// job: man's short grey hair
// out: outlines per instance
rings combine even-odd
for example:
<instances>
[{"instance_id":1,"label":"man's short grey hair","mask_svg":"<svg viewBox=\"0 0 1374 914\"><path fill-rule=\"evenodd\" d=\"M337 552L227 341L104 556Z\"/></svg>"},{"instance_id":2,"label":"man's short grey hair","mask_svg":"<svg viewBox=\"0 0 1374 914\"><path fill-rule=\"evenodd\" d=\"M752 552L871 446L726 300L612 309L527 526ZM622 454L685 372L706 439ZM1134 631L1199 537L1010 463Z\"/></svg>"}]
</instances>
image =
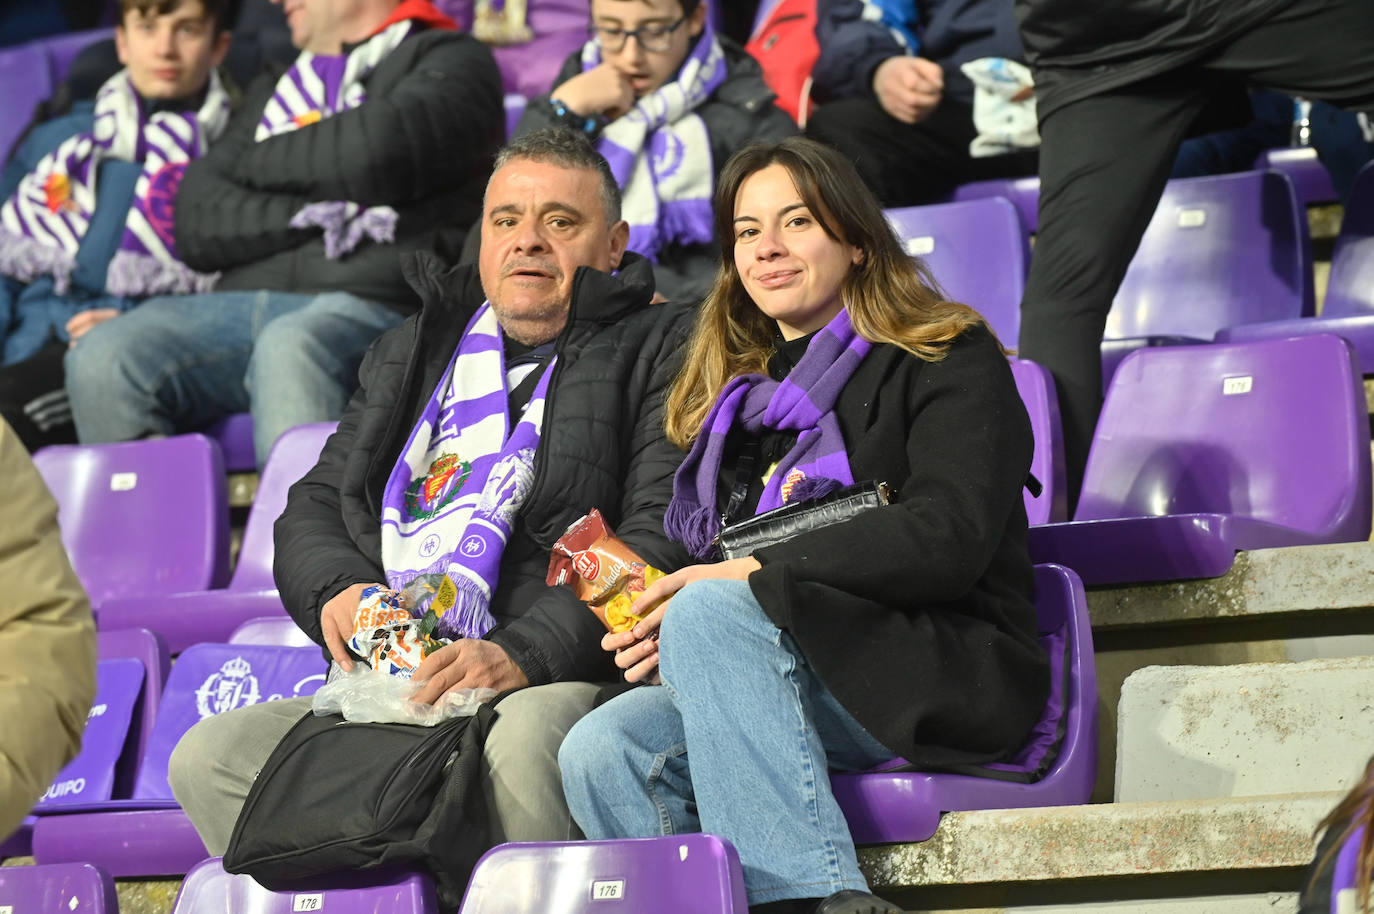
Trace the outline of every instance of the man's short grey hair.
<instances>
[{"instance_id":1,"label":"man's short grey hair","mask_svg":"<svg viewBox=\"0 0 1374 914\"><path fill-rule=\"evenodd\" d=\"M621 220L621 198L620 189L607 161L595 148L585 134L564 127L542 129L519 137L506 144L496 155L493 173L514 160L528 160L571 169L584 169L597 172L600 181L600 194L608 224L613 225Z\"/></svg>"}]
</instances>

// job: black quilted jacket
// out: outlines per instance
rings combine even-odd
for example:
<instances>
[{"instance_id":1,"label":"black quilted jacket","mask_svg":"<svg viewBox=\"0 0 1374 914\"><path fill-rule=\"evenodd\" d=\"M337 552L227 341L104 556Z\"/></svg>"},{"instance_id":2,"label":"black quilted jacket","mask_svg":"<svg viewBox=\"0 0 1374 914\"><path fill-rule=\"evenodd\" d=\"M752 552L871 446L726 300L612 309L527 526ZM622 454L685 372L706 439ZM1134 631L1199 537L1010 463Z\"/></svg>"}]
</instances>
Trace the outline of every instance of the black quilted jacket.
<instances>
[{"instance_id":1,"label":"black quilted jacket","mask_svg":"<svg viewBox=\"0 0 1374 914\"><path fill-rule=\"evenodd\" d=\"M500 74L487 47L469 36L452 31L426 30L408 37L365 79L366 101L360 106L299 130L254 142L255 130L280 74L267 73L252 84L222 137L205 156L190 164L178 192L175 214L176 243L180 257L199 271L223 271L218 290L268 290L307 293L345 291L407 311L414 310L414 296L402 276L398 254L418 249L457 253L466 231L480 214L481 201L495 151L505 136ZM320 229L290 229L289 220L307 203L337 200L394 207L400 216L394 244L361 243L351 254L333 261L326 259Z\"/></svg>"},{"instance_id":2,"label":"black quilted jacket","mask_svg":"<svg viewBox=\"0 0 1374 914\"><path fill-rule=\"evenodd\" d=\"M632 255L617 277L582 267L575 276L570 321L555 342L557 355L535 467L535 482L506 551L491 609L499 625L486 637L505 648L533 685L566 680L612 681L618 674L599 644L604 629L569 589L544 585L551 546L569 524L594 506L641 556L667 571L685 564L686 554L664 536L662 522L682 453L663 437L662 398L674 375L688 325L686 308L649 305L654 280L648 264ZM275 576L286 607L304 631L321 644L319 610L328 599L355 583L384 581L380 553L381 496L385 483L421 410L441 380L464 327L485 298L474 266L446 268L429 253L416 253L404 261L405 274L423 302L422 312L377 340L360 369L361 385L315 467L290 490L287 507L275 526Z\"/></svg>"}]
</instances>

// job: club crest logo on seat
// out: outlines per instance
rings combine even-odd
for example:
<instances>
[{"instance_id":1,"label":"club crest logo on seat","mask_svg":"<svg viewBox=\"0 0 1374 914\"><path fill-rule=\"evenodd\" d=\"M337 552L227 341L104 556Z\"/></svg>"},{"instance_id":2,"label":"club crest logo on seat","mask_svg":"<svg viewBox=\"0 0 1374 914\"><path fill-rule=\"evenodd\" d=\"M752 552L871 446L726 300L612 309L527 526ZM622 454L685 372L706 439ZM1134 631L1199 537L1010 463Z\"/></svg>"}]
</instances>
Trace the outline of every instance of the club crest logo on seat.
<instances>
[{"instance_id":1,"label":"club crest logo on seat","mask_svg":"<svg viewBox=\"0 0 1374 914\"><path fill-rule=\"evenodd\" d=\"M472 469L471 462L460 459L457 454L445 454L432 461L426 476L415 478L404 493L404 509L410 520L427 520L433 518L458 496Z\"/></svg>"},{"instance_id":2,"label":"club crest logo on seat","mask_svg":"<svg viewBox=\"0 0 1374 914\"><path fill-rule=\"evenodd\" d=\"M253 676L251 665L240 656L225 662L219 671L211 674L195 692L197 711L202 719L238 708L258 703L262 699L257 677Z\"/></svg>"}]
</instances>

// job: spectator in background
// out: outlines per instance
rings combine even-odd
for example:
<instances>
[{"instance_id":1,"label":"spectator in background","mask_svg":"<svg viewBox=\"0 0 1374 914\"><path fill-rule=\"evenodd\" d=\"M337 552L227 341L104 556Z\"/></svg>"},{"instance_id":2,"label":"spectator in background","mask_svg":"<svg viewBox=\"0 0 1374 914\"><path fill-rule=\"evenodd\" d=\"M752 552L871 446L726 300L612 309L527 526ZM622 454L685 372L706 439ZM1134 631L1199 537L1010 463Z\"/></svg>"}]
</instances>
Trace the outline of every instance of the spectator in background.
<instances>
[{"instance_id":1,"label":"spectator in background","mask_svg":"<svg viewBox=\"0 0 1374 914\"><path fill-rule=\"evenodd\" d=\"M190 292L209 282L177 260L166 203L167 179L221 135L230 117L231 96L216 70L229 46L226 0L122 0L115 40L123 69L108 79L94 102L77 103L69 114L34 128L0 178L0 331L4 368L0 369L0 411L28 448L76 441L64 387L63 360L69 341L152 295Z\"/></svg>"},{"instance_id":2,"label":"spectator in background","mask_svg":"<svg viewBox=\"0 0 1374 914\"><path fill-rule=\"evenodd\" d=\"M711 214L711 194L717 172L735 151L754 140L783 138L798 132L795 124L774 105L757 63L731 40L715 34L708 23L706 5L700 0L591 0L592 39L567 60L549 95L531 100L517 128L516 135L557 124L588 133L609 162L624 194L624 215L630 226L629 249L654 261L659 293L675 301L704 296L714 277L717 248Z\"/></svg>"},{"instance_id":3,"label":"spectator in background","mask_svg":"<svg viewBox=\"0 0 1374 914\"><path fill-rule=\"evenodd\" d=\"M970 146L979 135L974 123L974 85L960 67L974 61L1022 61L1023 53L1012 12L1012 0L819 0L817 30L821 54L813 70L812 99L820 105L807 122L807 134L845 153L885 207L935 203L956 186L967 181L1035 174L1036 156L1033 148L974 157Z\"/></svg>"},{"instance_id":4,"label":"spectator in background","mask_svg":"<svg viewBox=\"0 0 1374 914\"><path fill-rule=\"evenodd\" d=\"M0 650L10 661L0 685L0 731L5 735L0 759L0 841L11 834L61 769L77 752L95 692L96 637L89 601L64 551L57 522L57 506L13 431L0 419L0 578L6 583L7 597L0 605Z\"/></svg>"},{"instance_id":5,"label":"spectator in background","mask_svg":"<svg viewBox=\"0 0 1374 914\"><path fill-rule=\"evenodd\" d=\"M181 257L198 271L220 273L213 293L158 298L89 331L67 355L67 385L80 441L114 441L200 429L230 414L252 409L258 461L263 461L279 433L297 424L339 418L354 387L361 358L373 340L419 307L402 274L400 254L418 250L456 251L480 209L481 193L504 127L499 76L489 51L422 0L301 0L288 5L288 23L301 55L285 75L265 74L248 91L219 145L187 168L175 200L175 241Z\"/></svg>"},{"instance_id":6,"label":"spectator in background","mask_svg":"<svg viewBox=\"0 0 1374 914\"><path fill-rule=\"evenodd\" d=\"M1355 111L1374 111L1374 5L1367 0L1102 0L1017 0L1021 33L1033 67L1041 138L1039 231L1022 306L1019 355L1045 365L1054 375L1061 404L1069 491L1075 501L1102 400L1100 344L1113 298L1157 205L1182 140L1191 133L1241 123L1251 115L1244 91L1247 84L1267 86L1289 94L1322 99Z\"/></svg>"}]
</instances>

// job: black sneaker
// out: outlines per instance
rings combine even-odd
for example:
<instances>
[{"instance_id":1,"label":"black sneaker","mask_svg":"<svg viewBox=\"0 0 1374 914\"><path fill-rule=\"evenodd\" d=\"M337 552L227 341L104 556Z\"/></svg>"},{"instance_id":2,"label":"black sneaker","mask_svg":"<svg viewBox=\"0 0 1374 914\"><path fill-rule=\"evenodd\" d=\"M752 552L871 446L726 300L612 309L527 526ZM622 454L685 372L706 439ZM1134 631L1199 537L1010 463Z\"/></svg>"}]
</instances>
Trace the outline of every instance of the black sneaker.
<instances>
[{"instance_id":1,"label":"black sneaker","mask_svg":"<svg viewBox=\"0 0 1374 914\"><path fill-rule=\"evenodd\" d=\"M901 909L872 894L856 890L843 890L821 900L814 909L813 914L903 914Z\"/></svg>"}]
</instances>

